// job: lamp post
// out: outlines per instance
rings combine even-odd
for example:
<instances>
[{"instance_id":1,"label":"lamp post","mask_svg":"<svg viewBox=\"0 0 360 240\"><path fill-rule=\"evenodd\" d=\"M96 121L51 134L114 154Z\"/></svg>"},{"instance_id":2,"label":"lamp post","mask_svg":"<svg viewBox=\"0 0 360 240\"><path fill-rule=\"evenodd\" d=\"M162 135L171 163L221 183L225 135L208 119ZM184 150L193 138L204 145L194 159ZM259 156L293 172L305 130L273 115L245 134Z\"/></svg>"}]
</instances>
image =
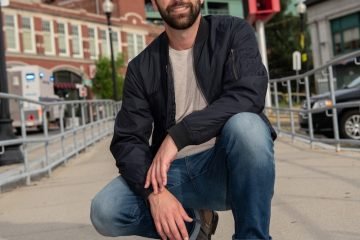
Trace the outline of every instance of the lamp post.
<instances>
[{"instance_id":1,"label":"lamp post","mask_svg":"<svg viewBox=\"0 0 360 240\"><path fill-rule=\"evenodd\" d=\"M305 27L305 21L304 16L306 12L306 6L303 1L304 0L299 0L299 2L297 6L297 11L300 17L300 34L299 41L300 45L301 61L305 63L307 60L307 54L305 48L305 35L304 31ZM298 104L299 102L299 82L297 81L296 89L297 91L297 96L296 98Z\"/></svg>"},{"instance_id":2,"label":"lamp post","mask_svg":"<svg viewBox=\"0 0 360 240\"><path fill-rule=\"evenodd\" d=\"M115 101L118 100L117 90L116 73L115 63L114 59L113 46L112 36L111 19L111 15L114 7L112 1L110 0L105 0L103 3L103 11L105 14L107 19L107 23L109 32L110 48L111 52L111 63L112 71L113 91L113 97Z\"/></svg>"},{"instance_id":3,"label":"lamp post","mask_svg":"<svg viewBox=\"0 0 360 240\"><path fill-rule=\"evenodd\" d=\"M305 58L307 58L305 54L307 53L302 51L305 49L305 35L304 31L305 27L305 21L304 16L306 12L306 6L303 2L303 0L299 0L299 4L297 6L297 11L300 17L300 45L302 56L302 60L304 63L307 59Z\"/></svg>"},{"instance_id":4,"label":"lamp post","mask_svg":"<svg viewBox=\"0 0 360 240\"><path fill-rule=\"evenodd\" d=\"M17 139L13 132L12 123L10 116L9 103L7 99L3 98L0 101L0 141L6 140ZM8 93L8 88L6 67L5 58L4 36L3 31L3 17L2 13L1 4L0 5L0 92ZM0 166L5 165L23 162L23 156L19 148L20 144L15 145L11 145L0 149Z\"/></svg>"}]
</instances>

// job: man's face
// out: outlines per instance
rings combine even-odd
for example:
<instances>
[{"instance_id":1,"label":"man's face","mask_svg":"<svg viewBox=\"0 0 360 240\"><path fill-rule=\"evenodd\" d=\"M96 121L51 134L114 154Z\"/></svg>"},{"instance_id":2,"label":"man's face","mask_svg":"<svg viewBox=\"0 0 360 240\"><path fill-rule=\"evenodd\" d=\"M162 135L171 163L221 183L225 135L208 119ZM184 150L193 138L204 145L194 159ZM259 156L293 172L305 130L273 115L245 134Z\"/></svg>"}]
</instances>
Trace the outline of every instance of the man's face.
<instances>
[{"instance_id":1,"label":"man's face","mask_svg":"<svg viewBox=\"0 0 360 240\"><path fill-rule=\"evenodd\" d=\"M183 30L188 28L192 26L196 20L200 13L201 8L202 0L155 0L155 3L164 21L171 27L178 30Z\"/></svg>"}]
</instances>

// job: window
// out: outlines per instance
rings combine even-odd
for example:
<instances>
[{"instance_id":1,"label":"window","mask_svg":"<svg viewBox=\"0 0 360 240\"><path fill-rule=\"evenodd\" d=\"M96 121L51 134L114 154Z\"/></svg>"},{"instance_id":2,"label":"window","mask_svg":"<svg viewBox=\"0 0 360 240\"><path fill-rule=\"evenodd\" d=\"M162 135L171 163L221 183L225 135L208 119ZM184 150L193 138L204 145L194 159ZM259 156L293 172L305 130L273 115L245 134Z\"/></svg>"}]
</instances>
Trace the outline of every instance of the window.
<instances>
[{"instance_id":1,"label":"window","mask_svg":"<svg viewBox=\"0 0 360 240\"><path fill-rule=\"evenodd\" d=\"M23 48L24 52L28 52L32 53L35 52L34 35L32 20L32 18L28 17L21 17L22 28L22 38Z\"/></svg>"},{"instance_id":2,"label":"window","mask_svg":"<svg viewBox=\"0 0 360 240\"><path fill-rule=\"evenodd\" d=\"M63 23L59 23L57 24L58 34L58 41L59 55L68 55L68 46L67 35L67 31L66 27L67 25Z\"/></svg>"},{"instance_id":3,"label":"window","mask_svg":"<svg viewBox=\"0 0 360 240\"><path fill-rule=\"evenodd\" d=\"M137 55L143 50L145 46L144 41L144 36L139 34L128 33L127 35L128 49L128 61L129 61L135 57Z\"/></svg>"},{"instance_id":4,"label":"window","mask_svg":"<svg viewBox=\"0 0 360 240\"><path fill-rule=\"evenodd\" d=\"M42 20L42 25L43 41L43 45L45 50L45 54L55 54L54 48L53 35L53 31L52 22L47 20Z\"/></svg>"},{"instance_id":5,"label":"window","mask_svg":"<svg viewBox=\"0 0 360 240\"><path fill-rule=\"evenodd\" d=\"M338 18L331 21L331 26L333 41L333 45L334 55L342 54L345 53L360 49L360 12L353 14Z\"/></svg>"},{"instance_id":6,"label":"window","mask_svg":"<svg viewBox=\"0 0 360 240\"><path fill-rule=\"evenodd\" d=\"M113 48L113 52L115 59L116 59L120 51L119 46L119 41L118 32L114 31L113 33L112 31L112 36Z\"/></svg>"},{"instance_id":7,"label":"window","mask_svg":"<svg viewBox=\"0 0 360 240\"><path fill-rule=\"evenodd\" d=\"M76 25L71 25L72 44L72 50L73 56L78 57L82 57L82 55L81 48L82 48L81 44L80 31L80 27Z\"/></svg>"},{"instance_id":8,"label":"window","mask_svg":"<svg viewBox=\"0 0 360 240\"><path fill-rule=\"evenodd\" d=\"M98 55L98 47L96 34L96 30L93 28L88 28L89 42L89 47L90 55L91 59L97 59Z\"/></svg>"},{"instance_id":9,"label":"window","mask_svg":"<svg viewBox=\"0 0 360 240\"><path fill-rule=\"evenodd\" d=\"M101 52L102 56L109 56L109 48L108 44L107 31L105 30L100 30L100 34L101 48Z\"/></svg>"},{"instance_id":10,"label":"window","mask_svg":"<svg viewBox=\"0 0 360 240\"><path fill-rule=\"evenodd\" d=\"M5 20L5 27L4 25L6 43L7 49L11 51L18 51L18 40L17 29L16 27L17 25L15 16L11 15L6 15L4 16Z\"/></svg>"},{"instance_id":11,"label":"window","mask_svg":"<svg viewBox=\"0 0 360 240\"><path fill-rule=\"evenodd\" d=\"M208 9L208 13L206 14L221 15L229 15L229 8L228 3L215 3L209 2L207 3Z\"/></svg>"}]
</instances>

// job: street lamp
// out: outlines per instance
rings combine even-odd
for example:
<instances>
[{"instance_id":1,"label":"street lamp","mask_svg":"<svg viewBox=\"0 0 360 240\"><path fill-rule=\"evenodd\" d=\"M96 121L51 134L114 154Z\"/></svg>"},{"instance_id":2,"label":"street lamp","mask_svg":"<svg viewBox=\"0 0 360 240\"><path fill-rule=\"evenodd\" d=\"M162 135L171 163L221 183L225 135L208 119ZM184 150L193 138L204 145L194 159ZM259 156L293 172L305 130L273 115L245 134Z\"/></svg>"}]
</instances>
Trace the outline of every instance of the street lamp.
<instances>
[{"instance_id":1,"label":"street lamp","mask_svg":"<svg viewBox=\"0 0 360 240\"><path fill-rule=\"evenodd\" d=\"M300 45L301 61L305 63L307 60L307 56L306 49L304 52L305 46L305 35L304 31L305 27L305 21L304 16L306 12L306 6L303 1L304 0L299 0L299 2L296 9L300 17L300 34L299 41ZM299 102L299 82L297 81L296 89L297 91L297 96L296 98L298 104ZM305 70L307 69L305 66Z\"/></svg>"},{"instance_id":2,"label":"street lamp","mask_svg":"<svg viewBox=\"0 0 360 240\"><path fill-rule=\"evenodd\" d=\"M304 47L305 49L305 44L304 25L305 25L304 16L306 12L306 6L303 2L303 0L300 0L298 5L297 6L297 11L300 17L300 43L301 51L303 54ZM306 61L306 57L304 60L304 56L302 57L303 61Z\"/></svg>"},{"instance_id":3,"label":"street lamp","mask_svg":"<svg viewBox=\"0 0 360 240\"><path fill-rule=\"evenodd\" d=\"M111 0L105 0L103 3L103 11L105 14L107 19L107 23L108 27L110 44L111 56L112 77L113 85L113 97L115 101L118 100L117 90L116 71L114 58L113 47L112 35L111 20L111 15L114 8L114 6Z\"/></svg>"},{"instance_id":4,"label":"street lamp","mask_svg":"<svg viewBox=\"0 0 360 240\"><path fill-rule=\"evenodd\" d=\"M0 141L6 140L17 139L13 132L12 121L10 117L9 104L8 99L2 98L0 100ZM4 36L3 31L3 19L1 7L1 2L0 4L0 92L4 93L8 93L8 88L6 67L5 58ZM0 149L0 166L5 165L23 162L23 156L19 148L20 143L16 145L11 145Z\"/></svg>"}]
</instances>

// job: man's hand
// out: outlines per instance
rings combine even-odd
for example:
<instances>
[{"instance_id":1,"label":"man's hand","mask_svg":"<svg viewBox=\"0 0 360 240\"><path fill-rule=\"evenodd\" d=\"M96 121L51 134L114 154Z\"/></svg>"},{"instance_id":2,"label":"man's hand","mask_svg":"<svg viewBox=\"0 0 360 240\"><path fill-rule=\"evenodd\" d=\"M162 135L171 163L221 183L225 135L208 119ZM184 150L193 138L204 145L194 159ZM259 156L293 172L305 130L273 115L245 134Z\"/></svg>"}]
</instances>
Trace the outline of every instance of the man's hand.
<instances>
[{"instance_id":1,"label":"man's hand","mask_svg":"<svg viewBox=\"0 0 360 240\"><path fill-rule=\"evenodd\" d=\"M189 238L187 230L184 221L189 222L193 222L192 218L189 217L179 201L166 189L158 194L152 193L149 197L150 207L152 216L154 220L157 231L163 240L169 239L182 240L188 240Z\"/></svg>"},{"instance_id":2,"label":"man's hand","mask_svg":"<svg viewBox=\"0 0 360 240\"><path fill-rule=\"evenodd\" d=\"M167 173L170 167L171 162L174 160L178 151L176 146L170 135L167 135L161 145L147 173L147 176L144 188L148 188L151 184L153 188L155 194L157 194L158 190L163 191L165 186L167 185Z\"/></svg>"}]
</instances>

